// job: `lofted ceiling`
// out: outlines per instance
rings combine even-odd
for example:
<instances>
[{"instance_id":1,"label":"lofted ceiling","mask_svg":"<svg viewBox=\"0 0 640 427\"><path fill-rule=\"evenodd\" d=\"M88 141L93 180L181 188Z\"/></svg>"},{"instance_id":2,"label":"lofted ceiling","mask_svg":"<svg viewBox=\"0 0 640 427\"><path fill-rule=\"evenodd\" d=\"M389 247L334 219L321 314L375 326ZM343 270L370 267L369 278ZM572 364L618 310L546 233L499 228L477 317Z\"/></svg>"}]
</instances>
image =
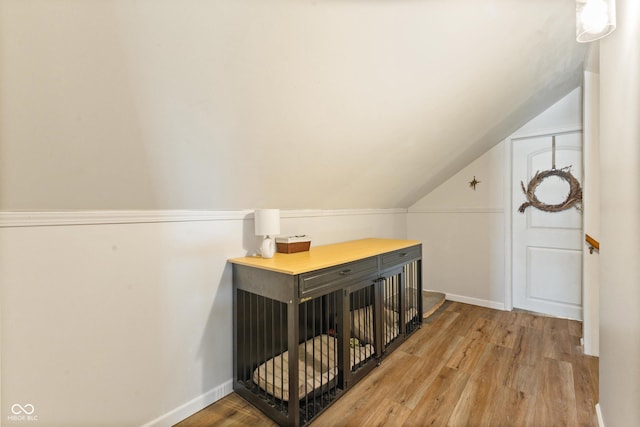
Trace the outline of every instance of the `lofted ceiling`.
<instances>
[{"instance_id":1,"label":"lofted ceiling","mask_svg":"<svg viewBox=\"0 0 640 427\"><path fill-rule=\"evenodd\" d=\"M290 209L319 208L406 208L580 84L586 47L575 42L575 2L571 0L242 0L114 0L92 1L52 0L3 0L0 16L0 209L245 209L263 207Z\"/></svg>"}]
</instances>

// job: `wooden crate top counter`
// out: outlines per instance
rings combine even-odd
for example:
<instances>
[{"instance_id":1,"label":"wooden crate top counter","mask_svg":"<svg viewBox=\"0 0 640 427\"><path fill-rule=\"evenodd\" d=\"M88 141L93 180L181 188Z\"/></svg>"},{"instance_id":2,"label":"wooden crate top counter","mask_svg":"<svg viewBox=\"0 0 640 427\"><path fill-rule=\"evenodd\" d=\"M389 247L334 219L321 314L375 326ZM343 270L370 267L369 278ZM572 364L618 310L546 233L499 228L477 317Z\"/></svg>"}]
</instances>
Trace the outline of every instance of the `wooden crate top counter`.
<instances>
[{"instance_id":1,"label":"wooden crate top counter","mask_svg":"<svg viewBox=\"0 0 640 427\"><path fill-rule=\"evenodd\" d=\"M389 239L370 238L314 247L312 246L309 251L289 254L276 253L273 258L265 259L258 256L252 256L230 259L229 262L288 274L295 275L350 262L417 245L422 242L414 240L401 240Z\"/></svg>"}]
</instances>

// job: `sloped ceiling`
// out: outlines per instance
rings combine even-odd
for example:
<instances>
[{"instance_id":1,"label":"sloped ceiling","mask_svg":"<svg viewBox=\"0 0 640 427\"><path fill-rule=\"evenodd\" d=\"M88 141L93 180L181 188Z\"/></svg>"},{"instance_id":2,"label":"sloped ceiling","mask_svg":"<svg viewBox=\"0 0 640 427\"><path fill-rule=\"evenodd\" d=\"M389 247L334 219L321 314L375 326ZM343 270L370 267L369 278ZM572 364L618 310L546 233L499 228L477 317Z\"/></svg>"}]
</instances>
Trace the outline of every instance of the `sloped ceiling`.
<instances>
[{"instance_id":1,"label":"sloped ceiling","mask_svg":"<svg viewBox=\"0 0 640 427\"><path fill-rule=\"evenodd\" d=\"M407 207L580 84L585 49L574 38L575 1L571 0L289 0L124 0L82 1L60 0L3 0L0 16L0 210L35 209L123 209L372 208Z\"/></svg>"}]
</instances>

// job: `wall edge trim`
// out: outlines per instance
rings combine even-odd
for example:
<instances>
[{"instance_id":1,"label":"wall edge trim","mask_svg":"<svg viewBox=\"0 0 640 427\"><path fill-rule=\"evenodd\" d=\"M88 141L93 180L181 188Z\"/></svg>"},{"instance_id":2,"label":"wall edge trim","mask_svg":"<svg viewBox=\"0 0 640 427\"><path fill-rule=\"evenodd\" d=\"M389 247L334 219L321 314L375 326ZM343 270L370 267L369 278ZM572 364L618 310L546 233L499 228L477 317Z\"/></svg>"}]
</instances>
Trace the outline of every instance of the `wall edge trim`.
<instances>
[{"instance_id":1,"label":"wall edge trim","mask_svg":"<svg viewBox=\"0 0 640 427\"><path fill-rule=\"evenodd\" d=\"M77 211L8 211L0 212L0 228L19 227L54 226L91 225L151 223L173 222L210 221L244 220L253 219L253 210L159 210L113 210L85 211L79 210ZM281 218L323 217L328 216L372 215L395 214L407 214L407 209L393 208L395 209L348 209L326 210L281 210Z\"/></svg>"},{"instance_id":2,"label":"wall edge trim","mask_svg":"<svg viewBox=\"0 0 640 427\"><path fill-rule=\"evenodd\" d=\"M281 217L286 218L317 217L332 216L369 215L394 214L406 214L409 210L405 208L380 208L376 209L345 209L323 210L314 209L306 210L285 210L281 211Z\"/></svg>"},{"instance_id":3,"label":"wall edge trim","mask_svg":"<svg viewBox=\"0 0 640 427\"><path fill-rule=\"evenodd\" d=\"M446 299L453 301L458 302L475 305L483 307L505 311L505 304L501 302L479 299L450 293L446 293Z\"/></svg>"},{"instance_id":4,"label":"wall edge trim","mask_svg":"<svg viewBox=\"0 0 640 427\"><path fill-rule=\"evenodd\" d=\"M192 415L233 392L233 380L229 380L200 395L186 403L151 421L141 427L170 427Z\"/></svg>"},{"instance_id":5,"label":"wall edge trim","mask_svg":"<svg viewBox=\"0 0 640 427\"><path fill-rule=\"evenodd\" d=\"M488 208L482 207L478 208L470 207L445 207L443 208L413 208L408 211L409 214L423 214L446 213L504 213L506 209L502 208Z\"/></svg>"},{"instance_id":6,"label":"wall edge trim","mask_svg":"<svg viewBox=\"0 0 640 427\"><path fill-rule=\"evenodd\" d=\"M599 403L598 402L595 406L595 409L598 421L599 427L605 427L604 420L602 415L601 408Z\"/></svg>"}]
</instances>

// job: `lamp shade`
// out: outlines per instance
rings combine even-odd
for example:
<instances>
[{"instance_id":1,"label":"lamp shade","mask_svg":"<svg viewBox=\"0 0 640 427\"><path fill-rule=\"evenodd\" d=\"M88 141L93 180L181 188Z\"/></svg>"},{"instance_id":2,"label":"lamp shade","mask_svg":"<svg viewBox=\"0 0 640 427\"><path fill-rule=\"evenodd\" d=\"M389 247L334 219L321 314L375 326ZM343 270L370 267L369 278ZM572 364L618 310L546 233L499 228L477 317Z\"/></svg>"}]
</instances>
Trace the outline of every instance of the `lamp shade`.
<instances>
[{"instance_id":1,"label":"lamp shade","mask_svg":"<svg viewBox=\"0 0 640 427\"><path fill-rule=\"evenodd\" d=\"M597 40L609 34L615 30L616 26L616 13L615 0L576 0L576 40L579 42L589 42Z\"/></svg>"},{"instance_id":2,"label":"lamp shade","mask_svg":"<svg viewBox=\"0 0 640 427\"><path fill-rule=\"evenodd\" d=\"M255 222L255 235L260 236L273 236L280 233L280 209L257 209L254 214Z\"/></svg>"}]
</instances>

